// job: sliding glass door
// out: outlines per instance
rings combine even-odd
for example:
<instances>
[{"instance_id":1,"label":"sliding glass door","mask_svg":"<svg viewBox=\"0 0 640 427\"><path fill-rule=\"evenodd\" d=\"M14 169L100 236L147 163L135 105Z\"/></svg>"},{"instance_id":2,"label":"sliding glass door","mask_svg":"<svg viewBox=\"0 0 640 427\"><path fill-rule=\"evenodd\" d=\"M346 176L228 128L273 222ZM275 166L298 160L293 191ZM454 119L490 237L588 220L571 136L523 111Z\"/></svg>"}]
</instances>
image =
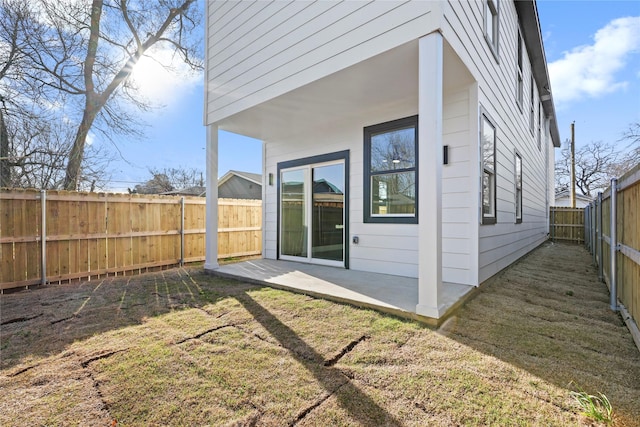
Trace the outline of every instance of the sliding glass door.
<instances>
[{"instance_id":1,"label":"sliding glass door","mask_svg":"<svg viewBox=\"0 0 640 427\"><path fill-rule=\"evenodd\" d=\"M345 160L337 161L305 165L281 170L280 175L281 188L280 199L280 258L303 261L328 265L344 266L345 252Z\"/></svg>"}]
</instances>

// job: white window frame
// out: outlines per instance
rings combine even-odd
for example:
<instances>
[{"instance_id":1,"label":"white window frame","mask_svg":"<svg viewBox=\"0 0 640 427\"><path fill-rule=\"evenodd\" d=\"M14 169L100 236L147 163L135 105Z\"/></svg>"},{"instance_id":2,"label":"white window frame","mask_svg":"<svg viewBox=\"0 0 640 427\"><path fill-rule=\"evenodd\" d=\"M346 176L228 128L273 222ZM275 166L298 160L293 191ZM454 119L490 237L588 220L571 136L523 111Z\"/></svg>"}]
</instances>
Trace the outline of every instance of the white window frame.
<instances>
[{"instance_id":1,"label":"white window frame","mask_svg":"<svg viewBox=\"0 0 640 427\"><path fill-rule=\"evenodd\" d=\"M499 0L484 0L484 18L483 22L485 39L490 47L494 55L496 60L498 60L499 46Z\"/></svg>"}]
</instances>

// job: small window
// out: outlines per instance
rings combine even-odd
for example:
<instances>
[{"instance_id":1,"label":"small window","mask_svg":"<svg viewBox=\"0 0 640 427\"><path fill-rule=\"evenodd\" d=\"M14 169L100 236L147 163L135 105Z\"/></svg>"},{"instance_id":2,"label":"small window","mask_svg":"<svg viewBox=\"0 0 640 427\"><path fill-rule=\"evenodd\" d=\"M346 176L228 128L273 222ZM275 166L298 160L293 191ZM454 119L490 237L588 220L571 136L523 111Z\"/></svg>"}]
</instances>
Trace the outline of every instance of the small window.
<instances>
[{"instance_id":1,"label":"small window","mask_svg":"<svg viewBox=\"0 0 640 427\"><path fill-rule=\"evenodd\" d=\"M522 160L520 155L516 152L515 159L515 215L516 223L522 223L522 212L523 208L522 201Z\"/></svg>"},{"instance_id":2,"label":"small window","mask_svg":"<svg viewBox=\"0 0 640 427\"><path fill-rule=\"evenodd\" d=\"M530 130L532 135L534 134L535 122L535 109L534 94L535 96L534 89L534 81L533 76L531 76L530 81Z\"/></svg>"},{"instance_id":3,"label":"small window","mask_svg":"<svg viewBox=\"0 0 640 427\"><path fill-rule=\"evenodd\" d=\"M518 53L517 62L517 90L516 99L519 106L521 109L523 106L524 89L523 74L523 43L521 35L518 30L518 44L517 48Z\"/></svg>"},{"instance_id":4,"label":"small window","mask_svg":"<svg viewBox=\"0 0 640 427\"><path fill-rule=\"evenodd\" d=\"M485 37L497 59L498 51L499 28L498 11L498 0L485 0L484 21L484 25Z\"/></svg>"},{"instance_id":5,"label":"small window","mask_svg":"<svg viewBox=\"0 0 640 427\"><path fill-rule=\"evenodd\" d=\"M482 161L482 224L495 224L497 216L496 213L496 180L495 157L496 128L484 113L481 120L481 139Z\"/></svg>"},{"instance_id":6,"label":"small window","mask_svg":"<svg viewBox=\"0 0 640 427\"><path fill-rule=\"evenodd\" d=\"M364 222L373 223L417 223L417 189L418 117L414 116L364 128Z\"/></svg>"}]
</instances>

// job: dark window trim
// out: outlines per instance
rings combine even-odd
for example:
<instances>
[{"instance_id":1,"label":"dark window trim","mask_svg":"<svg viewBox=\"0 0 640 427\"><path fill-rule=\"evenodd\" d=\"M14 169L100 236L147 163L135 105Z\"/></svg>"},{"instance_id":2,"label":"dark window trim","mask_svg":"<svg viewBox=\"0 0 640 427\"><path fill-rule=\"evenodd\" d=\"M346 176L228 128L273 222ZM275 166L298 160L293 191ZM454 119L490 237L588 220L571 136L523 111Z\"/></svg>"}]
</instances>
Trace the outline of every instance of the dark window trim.
<instances>
[{"instance_id":1,"label":"dark window trim","mask_svg":"<svg viewBox=\"0 0 640 427\"><path fill-rule=\"evenodd\" d=\"M363 223L387 223L418 224L418 210L419 200L418 196L419 184L418 173L419 169L418 158L418 115L408 117L387 122L370 126L364 128L364 165L363 202L364 206L363 213ZM394 172L401 172L414 171L415 175L415 214L412 216L371 216L371 136L374 134L412 126L415 128L415 167L411 168L399 169Z\"/></svg>"},{"instance_id":2,"label":"dark window trim","mask_svg":"<svg viewBox=\"0 0 640 427\"><path fill-rule=\"evenodd\" d=\"M482 144L483 132L484 128L483 121L485 120L490 123L494 130L493 155L494 162L493 163L493 174L494 178L493 183L493 203L494 215L491 217L485 217L483 210L483 205L484 195L481 189L481 198L480 202L481 222L482 225L489 225L496 224L498 212L497 207L497 157L496 159L497 151L497 127L494 121L487 112L487 111L481 108L480 119L480 130L479 141L482 156L483 150ZM484 158L482 157L481 173L481 188L482 190L482 181L484 178Z\"/></svg>"},{"instance_id":3,"label":"dark window trim","mask_svg":"<svg viewBox=\"0 0 640 427\"><path fill-rule=\"evenodd\" d=\"M349 270L349 251L350 245L349 222L349 205L350 201L349 190L349 180L350 174L349 169L350 161L349 163L350 149L342 151L308 157L287 161L279 162L277 166L277 213L276 258L280 260L280 235L281 205L281 170L295 167L340 160L344 160L344 177L345 181L344 200L344 268Z\"/></svg>"},{"instance_id":4,"label":"dark window trim","mask_svg":"<svg viewBox=\"0 0 640 427\"><path fill-rule=\"evenodd\" d=\"M522 223L523 219L524 208L523 203L523 177L524 173L523 168L523 163L521 154L516 150L515 153L514 163L515 187L514 185L516 201L515 221L516 225ZM520 202L520 216L518 219L517 206L519 196ZM517 166L518 158L520 161L520 175L518 175L517 170ZM519 194L517 190L518 186L518 182L519 180L520 192Z\"/></svg>"}]
</instances>

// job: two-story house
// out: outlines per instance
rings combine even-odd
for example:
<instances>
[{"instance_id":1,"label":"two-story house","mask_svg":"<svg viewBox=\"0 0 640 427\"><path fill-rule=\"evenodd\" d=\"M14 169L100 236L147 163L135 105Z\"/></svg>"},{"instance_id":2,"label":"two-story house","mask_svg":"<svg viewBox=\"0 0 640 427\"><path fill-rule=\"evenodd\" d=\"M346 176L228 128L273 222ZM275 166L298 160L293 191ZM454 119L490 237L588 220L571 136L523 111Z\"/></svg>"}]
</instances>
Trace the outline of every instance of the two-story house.
<instances>
[{"instance_id":1,"label":"two-story house","mask_svg":"<svg viewBox=\"0 0 640 427\"><path fill-rule=\"evenodd\" d=\"M218 269L216 252L217 150L219 128L263 140L263 257L414 278L418 286L415 314L436 320L444 314L443 291L448 284L478 285L542 243L547 238L549 205L554 199L554 149L560 142L535 1L486 0L478 1L208 1L206 8L206 68L205 123L208 128L207 155L207 269Z\"/></svg>"}]
</instances>

